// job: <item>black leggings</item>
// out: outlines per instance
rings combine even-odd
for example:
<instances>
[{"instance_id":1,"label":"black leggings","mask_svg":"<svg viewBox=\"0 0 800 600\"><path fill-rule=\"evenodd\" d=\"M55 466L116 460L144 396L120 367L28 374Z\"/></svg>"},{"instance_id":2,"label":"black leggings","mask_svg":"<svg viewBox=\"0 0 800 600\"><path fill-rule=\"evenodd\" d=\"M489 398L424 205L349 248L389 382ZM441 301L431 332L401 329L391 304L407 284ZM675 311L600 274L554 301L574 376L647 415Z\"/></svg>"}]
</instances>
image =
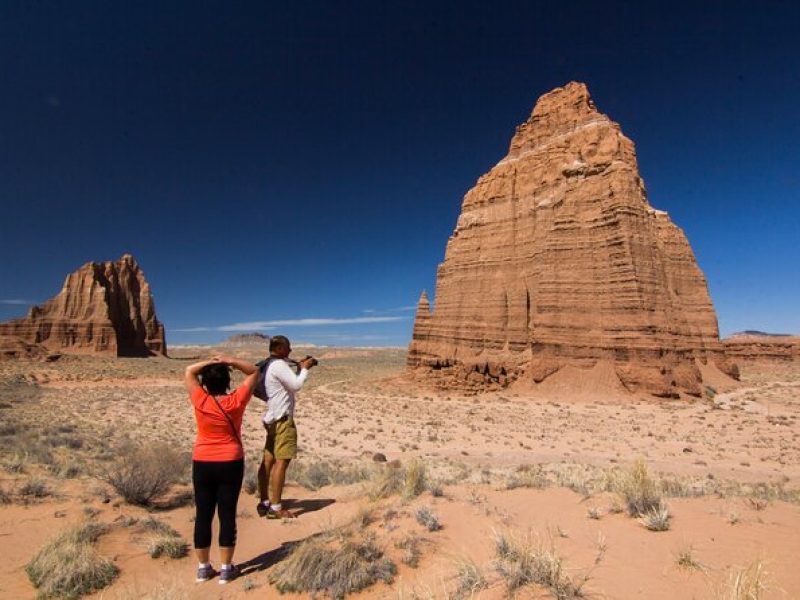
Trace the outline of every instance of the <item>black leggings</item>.
<instances>
[{"instance_id":1,"label":"black leggings","mask_svg":"<svg viewBox=\"0 0 800 600\"><path fill-rule=\"evenodd\" d=\"M194 548L210 548L212 536L211 530L215 509L218 510L220 524L219 543L220 547L233 547L236 542L236 510L244 473L244 459L220 462L200 461L193 461L192 475L196 508L196 516L194 528Z\"/></svg>"}]
</instances>

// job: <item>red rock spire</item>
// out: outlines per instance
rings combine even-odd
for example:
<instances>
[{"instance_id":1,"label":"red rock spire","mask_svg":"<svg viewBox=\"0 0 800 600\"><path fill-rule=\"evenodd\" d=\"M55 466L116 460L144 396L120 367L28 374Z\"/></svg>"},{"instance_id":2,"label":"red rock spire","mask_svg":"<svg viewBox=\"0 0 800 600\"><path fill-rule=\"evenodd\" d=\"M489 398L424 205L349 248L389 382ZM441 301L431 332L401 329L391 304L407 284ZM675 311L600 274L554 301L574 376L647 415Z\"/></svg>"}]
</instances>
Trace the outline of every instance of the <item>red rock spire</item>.
<instances>
[{"instance_id":1,"label":"red rock spire","mask_svg":"<svg viewBox=\"0 0 800 600\"><path fill-rule=\"evenodd\" d=\"M466 193L456 228L447 243L444 262L438 267L434 310L416 321L408 358L409 366L433 374L441 384L477 389L502 385L517 379L540 382L564 367L591 368L602 360L628 389L666 396L701 393L700 363L736 376L719 341L716 316L703 276L683 232L672 223L666 213L650 207L637 166L634 145L609 118L597 110L584 84L573 82L541 96L528 120L515 131L508 154Z\"/></svg>"}]
</instances>

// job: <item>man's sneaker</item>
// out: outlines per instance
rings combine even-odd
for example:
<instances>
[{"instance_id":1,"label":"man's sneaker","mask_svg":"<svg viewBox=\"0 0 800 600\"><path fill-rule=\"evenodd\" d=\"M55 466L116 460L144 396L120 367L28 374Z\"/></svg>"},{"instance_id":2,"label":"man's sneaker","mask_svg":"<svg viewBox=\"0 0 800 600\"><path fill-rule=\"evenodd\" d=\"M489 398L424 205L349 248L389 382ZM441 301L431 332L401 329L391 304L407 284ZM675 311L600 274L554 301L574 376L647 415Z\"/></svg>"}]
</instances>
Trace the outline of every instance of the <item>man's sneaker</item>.
<instances>
[{"instance_id":1,"label":"man's sneaker","mask_svg":"<svg viewBox=\"0 0 800 600\"><path fill-rule=\"evenodd\" d=\"M239 570L237 566L232 564L230 567L222 567L219 574L219 584L226 584L232 581L237 578L239 574Z\"/></svg>"},{"instance_id":2,"label":"man's sneaker","mask_svg":"<svg viewBox=\"0 0 800 600\"><path fill-rule=\"evenodd\" d=\"M202 566L198 567L196 579L196 583L204 582L208 581L218 574L213 567L209 564L208 566Z\"/></svg>"},{"instance_id":3,"label":"man's sneaker","mask_svg":"<svg viewBox=\"0 0 800 600\"><path fill-rule=\"evenodd\" d=\"M256 510L259 517L267 517L269 512L269 506L260 501L257 505Z\"/></svg>"}]
</instances>

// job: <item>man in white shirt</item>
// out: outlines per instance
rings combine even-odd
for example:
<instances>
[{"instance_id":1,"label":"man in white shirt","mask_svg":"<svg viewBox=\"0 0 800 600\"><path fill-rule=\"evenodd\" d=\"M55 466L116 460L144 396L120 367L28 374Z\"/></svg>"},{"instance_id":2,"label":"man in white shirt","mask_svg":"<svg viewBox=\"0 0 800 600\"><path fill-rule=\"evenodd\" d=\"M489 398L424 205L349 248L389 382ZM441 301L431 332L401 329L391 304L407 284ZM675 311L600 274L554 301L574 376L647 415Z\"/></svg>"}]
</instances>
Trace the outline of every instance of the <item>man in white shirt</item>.
<instances>
[{"instance_id":1,"label":"man in white shirt","mask_svg":"<svg viewBox=\"0 0 800 600\"><path fill-rule=\"evenodd\" d=\"M295 373L286 360L291 352L291 346L287 337L274 335L270 340L270 359L264 374L264 382L267 398L267 408L262 420L266 430L266 439L262 461L258 473L260 501L257 507L258 515L270 518L294 518L293 514L282 507L281 501L287 468L291 460L297 454L297 431L294 421L295 395L302 387L308 375L309 369L317 363L310 357L298 362L301 368L299 373Z\"/></svg>"}]
</instances>

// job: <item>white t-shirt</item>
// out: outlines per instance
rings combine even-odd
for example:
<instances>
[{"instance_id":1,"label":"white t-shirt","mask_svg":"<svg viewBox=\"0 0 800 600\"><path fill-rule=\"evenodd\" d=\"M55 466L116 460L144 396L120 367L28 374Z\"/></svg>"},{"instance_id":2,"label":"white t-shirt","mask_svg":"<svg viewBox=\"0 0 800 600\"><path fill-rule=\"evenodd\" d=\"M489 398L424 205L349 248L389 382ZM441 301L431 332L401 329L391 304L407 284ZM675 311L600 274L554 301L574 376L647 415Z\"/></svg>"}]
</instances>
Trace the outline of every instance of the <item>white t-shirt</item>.
<instances>
[{"instance_id":1,"label":"white t-shirt","mask_svg":"<svg viewBox=\"0 0 800 600\"><path fill-rule=\"evenodd\" d=\"M267 407L262 420L267 424L272 423L287 415L294 417L295 399L295 393L301 389L308 375L308 370L304 368L297 375L285 360L277 359L269 364L265 373L265 387L268 399Z\"/></svg>"}]
</instances>

